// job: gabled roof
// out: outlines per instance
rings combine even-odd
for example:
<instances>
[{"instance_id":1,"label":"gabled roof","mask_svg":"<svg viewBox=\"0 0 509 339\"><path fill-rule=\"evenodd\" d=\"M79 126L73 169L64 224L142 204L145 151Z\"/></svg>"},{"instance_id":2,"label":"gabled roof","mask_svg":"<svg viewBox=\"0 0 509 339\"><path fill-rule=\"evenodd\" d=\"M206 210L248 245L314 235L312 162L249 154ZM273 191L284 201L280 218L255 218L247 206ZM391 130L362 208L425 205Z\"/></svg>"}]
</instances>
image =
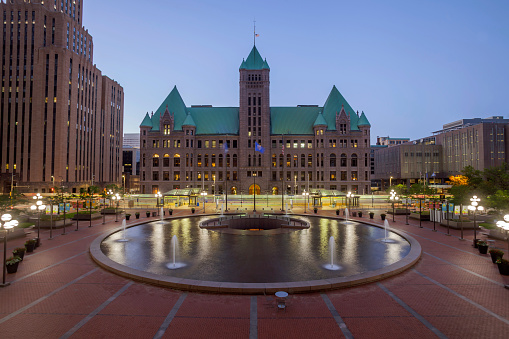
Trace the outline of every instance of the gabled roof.
<instances>
[{"instance_id":1,"label":"gabled roof","mask_svg":"<svg viewBox=\"0 0 509 339\"><path fill-rule=\"evenodd\" d=\"M182 122L182 126L192 126L196 127L196 125L191 115L192 114L187 114L187 115L183 123Z\"/></svg>"},{"instance_id":2,"label":"gabled roof","mask_svg":"<svg viewBox=\"0 0 509 339\"><path fill-rule=\"evenodd\" d=\"M152 118L152 130L156 131L160 129L159 124L161 115L163 115L167 106L170 114L174 115L174 130L182 130L182 125L187 115L187 110L185 104L180 95L178 91L176 85L172 90L163 102L159 107L155 113Z\"/></svg>"},{"instance_id":3,"label":"gabled roof","mask_svg":"<svg viewBox=\"0 0 509 339\"><path fill-rule=\"evenodd\" d=\"M357 117L353 110L349 104L344 98L334 85L324 105L323 110L323 115L326 121L331 122L328 126L328 130L336 130L335 119L336 113L341 111L342 105L343 105L346 112L350 117L351 123L351 130L358 130L357 123Z\"/></svg>"},{"instance_id":4,"label":"gabled roof","mask_svg":"<svg viewBox=\"0 0 509 339\"><path fill-rule=\"evenodd\" d=\"M357 124L359 126L371 126L368 120L363 111L362 112L362 113Z\"/></svg>"},{"instance_id":5,"label":"gabled roof","mask_svg":"<svg viewBox=\"0 0 509 339\"><path fill-rule=\"evenodd\" d=\"M322 113L321 112L318 114L313 126L318 126L322 125L326 126L328 125L325 119L324 118Z\"/></svg>"},{"instance_id":6,"label":"gabled roof","mask_svg":"<svg viewBox=\"0 0 509 339\"><path fill-rule=\"evenodd\" d=\"M140 127L152 127L152 123L149 115L148 112L147 113L142 122L140 125Z\"/></svg>"},{"instance_id":7,"label":"gabled roof","mask_svg":"<svg viewBox=\"0 0 509 339\"><path fill-rule=\"evenodd\" d=\"M257 49L255 45L249 55L247 59L241 63L240 69L253 70L270 69L269 65L268 65L267 61L262 58Z\"/></svg>"}]
</instances>

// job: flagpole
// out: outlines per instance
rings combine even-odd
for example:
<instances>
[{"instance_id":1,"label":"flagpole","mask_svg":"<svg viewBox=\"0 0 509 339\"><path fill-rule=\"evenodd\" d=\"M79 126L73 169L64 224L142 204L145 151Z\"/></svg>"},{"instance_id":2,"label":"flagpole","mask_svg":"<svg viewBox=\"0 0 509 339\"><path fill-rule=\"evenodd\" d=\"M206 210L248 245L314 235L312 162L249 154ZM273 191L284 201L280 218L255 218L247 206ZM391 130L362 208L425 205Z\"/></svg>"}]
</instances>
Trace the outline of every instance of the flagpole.
<instances>
[{"instance_id":1,"label":"flagpole","mask_svg":"<svg viewBox=\"0 0 509 339\"><path fill-rule=\"evenodd\" d=\"M253 187L254 205L253 212L256 212L256 176L255 171L252 171L253 181ZM252 162L253 167L255 166L256 162L255 158L256 156L256 142L255 145L253 152L253 164Z\"/></svg>"},{"instance_id":2,"label":"flagpole","mask_svg":"<svg viewBox=\"0 0 509 339\"><path fill-rule=\"evenodd\" d=\"M281 192L282 198L281 203L281 211L283 211L284 207L284 188L283 190L284 182L284 134L282 134L282 165L281 188Z\"/></svg>"}]
</instances>

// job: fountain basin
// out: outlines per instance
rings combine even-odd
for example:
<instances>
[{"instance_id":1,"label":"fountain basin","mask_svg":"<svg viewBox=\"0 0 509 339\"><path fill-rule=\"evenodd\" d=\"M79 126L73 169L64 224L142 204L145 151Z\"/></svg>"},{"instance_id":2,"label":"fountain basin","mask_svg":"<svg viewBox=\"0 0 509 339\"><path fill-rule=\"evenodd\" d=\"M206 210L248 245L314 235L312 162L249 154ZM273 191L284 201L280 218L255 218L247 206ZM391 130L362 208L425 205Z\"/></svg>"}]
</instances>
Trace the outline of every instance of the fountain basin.
<instances>
[{"instance_id":1,"label":"fountain basin","mask_svg":"<svg viewBox=\"0 0 509 339\"><path fill-rule=\"evenodd\" d=\"M245 237L240 234L236 235L224 234L198 229L199 217L185 218L178 222L158 226L140 223L130 226L128 236L132 241L126 244L112 245L119 234L115 231L95 239L90 248L91 257L101 266L122 276L146 282L183 290L234 293L271 293L282 289L293 293L317 291L347 287L373 282L399 273L415 264L420 259L421 247L415 239L401 232L392 230L390 235L398 239L399 244L383 244L378 241L384 231L374 224L339 225L337 219L319 218L310 218L312 227L308 230L300 231L262 237ZM375 247L366 248L367 264L359 264L374 268L364 271L354 266L349 275L343 270L326 273L319 271L328 259L322 262L322 257L328 257L327 243L317 248L317 253L308 253L306 249L322 243L322 238L328 240L328 234L336 234L339 244L338 249L344 248L347 256L356 248L341 242L352 235L358 228L362 237L366 232L371 234L369 242L377 243ZM194 242L202 242L200 249L202 256L182 270L175 270L169 275L160 268L170 262L168 248L159 242L146 242L147 237L151 240L156 234L169 241L172 235L171 230L182 233L182 247L190 246ZM241 281L233 274L230 278L229 274L237 272L248 259L257 258L262 249L266 249L269 257L261 260L261 265L248 264L259 267L263 271L274 272L279 270L293 281L248 281ZM258 251L238 259L241 263L228 263L230 257L238 255L234 248L241 248L247 251ZM222 281L209 279L208 270L217 271ZM208 266L215 261L229 264L215 269ZM308 261L310 266L299 269L295 262ZM187 274L185 270L197 272L201 279L193 279L193 274ZM224 245L228 248L233 247L233 251L224 253L220 245ZM385 260L379 255L388 251L390 260ZM346 259L339 257L337 262L342 268ZM153 253L157 260L148 259L147 252ZM397 260L392 260L390 253L396 253ZM394 246L400 246L402 241L408 250ZM271 249L266 243L275 243L275 247ZM376 248L388 249L377 253ZM252 240L245 239L254 239L253 248L249 247ZM285 243L293 245L281 249ZM378 256L382 263L377 265ZM285 262L285 255L291 260ZM250 277L258 278L258 273ZM273 278L273 274L269 274L269 278ZM132 257L125 255L130 252ZM342 234L342 229L348 233ZM247 266L246 273L250 270ZM194 223L189 220L194 219Z\"/></svg>"}]
</instances>

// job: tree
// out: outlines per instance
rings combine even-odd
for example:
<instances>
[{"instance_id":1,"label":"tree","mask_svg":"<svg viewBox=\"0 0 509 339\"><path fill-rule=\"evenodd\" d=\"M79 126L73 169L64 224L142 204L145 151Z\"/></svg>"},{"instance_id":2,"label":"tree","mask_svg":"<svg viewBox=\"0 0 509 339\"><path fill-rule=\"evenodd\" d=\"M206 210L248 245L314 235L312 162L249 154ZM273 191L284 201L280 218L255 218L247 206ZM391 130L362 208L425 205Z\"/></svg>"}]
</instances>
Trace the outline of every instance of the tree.
<instances>
[{"instance_id":1,"label":"tree","mask_svg":"<svg viewBox=\"0 0 509 339\"><path fill-rule=\"evenodd\" d=\"M468 181L468 185L472 187L474 190L479 188L482 184L484 180L483 178L483 174L480 170L476 170L471 166L466 166L463 170L462 172L465 177L467 177Z\"/></svg>"},{"instance_id":2,"label":"tree","mask_svg":"<svg viewBox=\"0 0 509 339\"><path fill-rule=\"evenodd\" d=\"M488 207L492 208L496 210L500 213L509 210L509 190L499 190L495 192L497 193L491 195L487 197Z\"/></svg>"},{"instance_id":3,"label":"tree","mask_svg":"<svg viewBox=\"0 0 509 339\"><path fill-rule=\"evenodd\" d=\"M459 175L455 176L451 176L449 177L449 181L447 181L447 183L454 186L463 185L468 185L468 177L467 177L463 175Z\"/></svg>"}]
</instances>

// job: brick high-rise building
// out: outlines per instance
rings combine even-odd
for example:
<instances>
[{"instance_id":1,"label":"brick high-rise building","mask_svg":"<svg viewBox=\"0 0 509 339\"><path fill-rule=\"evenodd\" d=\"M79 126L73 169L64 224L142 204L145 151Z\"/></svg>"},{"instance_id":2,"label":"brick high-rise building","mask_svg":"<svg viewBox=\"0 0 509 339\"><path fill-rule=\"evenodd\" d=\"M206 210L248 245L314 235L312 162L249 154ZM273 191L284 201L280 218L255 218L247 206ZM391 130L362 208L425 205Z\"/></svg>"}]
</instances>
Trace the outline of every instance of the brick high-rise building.
<instances>
[{"instance_id":1,"label":"brick high-rise building","mask_svg":"<svg viewBox=\"0 0 509 339\"><path fill-rule=\"evenodd\" d=\"M239 107L186 106L178 91L175 87L154 114L145 116L140 126L141 154L140 179L141 193L167 192L172 189L203 188L209 192L220 193L227 189L230 194L253 194L281 194L282 185L285 193L300 194L308 188L366 193L370 192L370 173L369 156L370 124L365 115L356 114L334 85L323 107L316 105L301 105L294 107L270 107L270 67L254 46L247 59L241 62L239 84L240 90ZM264 148L264 153L255 151L256 142Z\"/></svg>"},{"instance_id":2,"label":"brick high-rise building","mask_svg":"<svg viewBox=\"0 0 509 339\"><path fill-rule=\"evenodd\" d=\"M0 108L0 190L4 193L10 192L11 185L23 187L20 191L50 192L51 187L65 185L71 191L77 191L80 187L92 184L101 185L121 182L123 119L123 88L115 81L103 75L93 62L93 46L92 37L82 25L83 0L1 0L0 12L3 17L1 50L2 64L2 88Z\"/></svg>"}]
</instances>

